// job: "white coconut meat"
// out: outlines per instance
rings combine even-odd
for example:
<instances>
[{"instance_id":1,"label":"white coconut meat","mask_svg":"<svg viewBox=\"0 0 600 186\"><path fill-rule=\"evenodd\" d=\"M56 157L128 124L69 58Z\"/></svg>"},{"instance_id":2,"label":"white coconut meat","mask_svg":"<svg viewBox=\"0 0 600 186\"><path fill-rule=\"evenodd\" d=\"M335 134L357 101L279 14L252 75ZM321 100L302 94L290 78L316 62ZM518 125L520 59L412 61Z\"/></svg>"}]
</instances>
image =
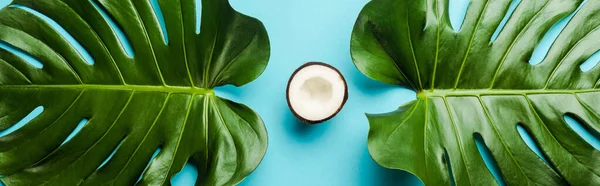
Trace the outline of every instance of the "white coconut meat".
<instances>
[{"instance_id":1,"label":"white coconut meat","mask_svg":"<svg viewBox=\"0 0 600 186\"><path fill-rule=\"evenodd\" d=\"M321 122L328 119L337 114L345 102L347 97L347 87L344 79L339 71L328 65L320 63L309 63L296 71L289 83L287 93L288 101L291 108L295 115L309 122Z\"/></svg>"}]
</instances>

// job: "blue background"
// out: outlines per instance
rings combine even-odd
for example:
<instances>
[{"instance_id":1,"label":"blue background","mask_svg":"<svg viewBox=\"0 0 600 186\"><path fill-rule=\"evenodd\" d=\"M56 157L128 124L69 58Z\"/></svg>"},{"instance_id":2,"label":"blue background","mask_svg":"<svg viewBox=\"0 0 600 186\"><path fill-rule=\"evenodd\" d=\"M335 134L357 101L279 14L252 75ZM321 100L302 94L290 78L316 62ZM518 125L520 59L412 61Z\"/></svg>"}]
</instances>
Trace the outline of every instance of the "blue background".
<instances>
[{"instance_id":1,"label":"blue background","mask_svg":"<svg viewBox=\"0 0 600 186\"><path fill-rule=\"evenodd\" d=\"M247 85L240 88L229 86L216 89L218 95L248 105L260 114L266 125L269 135L269 144L266 156L258 168L241 185L277 186L281 185L298 186L342 185L346 186L359 185L385 186L390 185L422 185L417 178L403 171L389 170L380 167L372 160L367 149L366 143L369 126L364 113L382 113L395 110L404 103L416 98L415 92L400 87L387 85L368 79L355 68L350 57L350 37L353 26L359 12L369 0L230 0L233 7L240 12L260 19L266 27L271 43L271 58L266 70L258 79ZM349 99L342 111L330 121L312 126L299 123L289 110L285 98L285 88L289 77L296 68L308 61L319 61L328 63L338 68L344 75L349 86ZM567 17L557 24L546 35L532 58L531 63L543 59L549 47L571 17ZM451 20L455 28L460 28L469 0L451 0ZM175 185L194 185L196 170L192 165L188 165L171 181ZM579 126L571 125L583 137L598 149L600 142ZM592 68L600 58L600 54L591 58L581 68ZM528 134L522 134L524 139L535 152L540 153ZM481 151L492 172L497 175L497 171L490 164L490 157L485 150ZM6 6L11 0L0 0L0 7ZM514 7L521 1L515 0ZM569 123L577 123L568 118Z\"/></svg>"}]
</instances>

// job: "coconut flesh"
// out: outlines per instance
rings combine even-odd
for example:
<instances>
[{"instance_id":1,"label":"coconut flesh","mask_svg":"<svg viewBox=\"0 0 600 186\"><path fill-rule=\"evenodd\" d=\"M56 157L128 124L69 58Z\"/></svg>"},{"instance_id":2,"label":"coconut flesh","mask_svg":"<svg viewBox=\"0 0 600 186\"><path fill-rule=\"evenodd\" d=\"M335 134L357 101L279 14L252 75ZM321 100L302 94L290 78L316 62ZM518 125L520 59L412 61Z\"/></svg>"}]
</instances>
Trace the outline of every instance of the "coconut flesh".
<instances>
[{"instance_id":1,"label":"coconut flesh","mask_svg":"<svg viewBox=\"0 0 600 186\"><path fill-rule=\"evenodd\" d=\"M340 111L347 98L347 85L341 73L332 67L323 63L307 63L296 71L289 81L287 93L288 102L291 110L299 119L309 123L318 123L329 119Z\"/></svg>"}]
</instances>

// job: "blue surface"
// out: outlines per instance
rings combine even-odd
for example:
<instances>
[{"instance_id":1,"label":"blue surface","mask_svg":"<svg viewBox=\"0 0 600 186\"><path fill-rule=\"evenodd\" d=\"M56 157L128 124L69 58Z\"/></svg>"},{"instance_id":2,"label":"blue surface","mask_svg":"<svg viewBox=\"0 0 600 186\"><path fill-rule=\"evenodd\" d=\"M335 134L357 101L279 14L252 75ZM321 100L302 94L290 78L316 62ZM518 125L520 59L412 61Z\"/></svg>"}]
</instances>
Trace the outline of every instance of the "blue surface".
<instances>
[{"instance_id":1,"label":"blue surface","mask_svg":"<svg viewBox=\"0 0 600 186\"><path fill-rule=\"evenodd\" d=\"M87 118L83 118L78 124L74 130L73 128L73 130L61 144L62 145L66 143L72 139L88 122L90 120Z\"/></svg>"},{"instance_id":2,"label":"blue surface","mask_svg":"<svg viewBox=\"0 0 600 186\"><path fill-rule=\"evenodd\" d=\"M537 144L533 139L527 130L520 124L518 125L517 126L517 130L521 137L525 142L527 146L547 164L551 166L552 166L547 159L542 153L542 152Z\"/></svg>"},{"instance_id":3,"label":"blue surface","mask_svg":"<svg viewBox=\"0 0 600 186\"><path fill-rule=\"evenodd\" d=\"M43 68L44 65L38 60L27 53L22 51L22 50L11 45L3 41L0 41L0 48L4 49L14 54L24 60L32 66L39 69Z\"/></svg>"},{"instance_id":4,"label":"blue surface","mask_svg":"<svg viewBox=\"0 0 600 186\"><path fill-rule=\"evenodd\" d=\"M558 37L561 31L565 28L568 23L572 18L588 0L584 0L575 11L559 21L554 25L550 29L544 36L541 41L541 43L548 43L546 44L538 45L533 52L530 60L529 63L533 65L536 65L542 62L542 61L549 51L550 48L552 44Z\"/></svg>"},{"instance_id":5,"label":"blue surface","mask_svg":"<svg viewBox=\"0 0 600 186\"><path fill-rule=\"evenodd\" d=\"M517 6L520 4L521 0L512 0L512 1L507 12L506 11L505 15L501 21L501 22L495 31L490 39L490 43L491 42L495 41L502 30L507 22L514 12Z\"/></svg>"},{"instance_id":6,"label":"blue surface","mask_svg":"<svg viewBox=\"0 0 600 186\"><path fill-rule=\"evenodd\" d=\"M44 111L44 107L43 106L39 106L35 108L32 111L22 119L16 123L16 124L9 128L3 131L0 131L0 137L6 136L7 135L19 129L29 122L30 121L38 116Z\"/></svg>"},{"instance_id":7,"label":"blue surface","mask_svg":"<svg viewBox=\"0 0 600 186\"><path fill-rule=\"evenodd\" d=\"M162 149L160 148L158 148L153 154L150 159L149 159L147 164L145 168L144 169L144 170L140 175L137 181L138 182L140 181L148 168L156 156L160 153ZM190 182L193 184L187 184L189 185L193 185L194 182ZM184 180L187 181L194 181L192 180Z\"/></svg>"},{"instance_id":8,"label":"blue surface","mask_svg":"<svg viewBox=\"0 0 600 186\"><path fill-rule=\"evenodd\" d=\"M585 72L586 72L592 69L597 66L600 61L600 51L595 52L590 58L580 65L580 69Z\"/></svg>"},{"instance_id":9,"label":"blue surface","mask_svg":"<svg viewBox=\"0 0 600 186\"><path fill-rule=\"evenodd\" d=\"M155 15L157 16L157 18L160 22L161 30L165 44L169 44L168 31L166 28L166 25L164 19L164 17L162 11L158 2L158 0L151 0L150 2Z\"/></svg>"},{"instance_id":10,"label":"blue surface","mask_svg":"<svg viewBox=\"0 0 600 186\"><path fill-rule=\"evenodd\" d=\"M453 30L458 32L461 28L463 23L464 18L465 18L470 1L471 0L449 0L449 8L450 20Z\"/></svg>"},{"instance_id":11,"label":"blue surface","mask_svg":"<svg viewBox=\"0 0 600 186\"><path fill-rule=\"evenodd\" d=\"M587 128L590 128L586 126L585 126L577 120L569 115L564 115L564 119L566 122L570 127L572 129L578 133L581 138L589 144L596 149L600 151L600 134Z\"/></svg>"},{"instance_id":12,"label":"blue surface","mask_svg":"<svg viewBox=\"0 0 600 186\"><path fill-rule=\"evenodd\" d=\"M277 186L282 185L297 186L312 185L372 185L376 186L395 185L421 185L417 178L403 171L387 170L375 164L367 151L366 142L369 127L364 113L382 113L392 111L405 102L415 99L416 95L413 91L384 84L368 79L357 70L352 63L349 52L350 35L357 16L363 6L369 0L299 0L282 2L281 0L230 0L233 7L239 11L260 19L267 28L271 44L271 58L266 70L256 81L240 88L229 86L217 88L217 95L248 105L261 115L269 133L269 145L266 156L258 168L241 185ZM334 119L319 125L311 126L299 123L289 110L285 98L285 88L290 74L299 66L308 61L323 61L337 67L345 76L349 86L349 99L344 108ZM450 20L455 30L460 29L470 0L452 0ZM567 17L553 27L546 35L538 48L540 52L533 57L531 61L541 61L555 38L554 34L560 32ZM183 170L173 178L172 185L194 185L197 171L193 164L186 164ZM568 124L593 146L598 148L600 142L590 134L590 140L586 138L585 129L574 120L566 118ZM28 122L44 110L36 108L33 112L11 129L0 132L0 136L8 134ZM476 141L484 158L494 175L499 175L484 144ZM133 56L127 39L113 22L111 25L117 34L126 52ZM534 152L540 154L531 137L518 129L524 140ZM591 70L600 59L600 53L581 66ZM520 0L513 0L512 11L519 4ZM6 6L9 0L0 0L0 7ZM498 34L503 25L499 25ZM513 13L509 12L506 19ZM155 11L160 12L157 7Z\"/></svg>"},{"instance_id":13,"label":"blue surface","mask_svg":"<svg viewBox=\"0 0 600 186\"><path fill-rule=\"evenodd\" d=\"M106 12L103 8L99 8L101 7L94 1L90 1L94 7L98 10L104 19L108 22L111 29L115 32L123 50L124 50L128 57L134 57L134 52L127 37L125 35L121 28L118 26Z\"/></svg>"},{"instance_id":14,"label":"blue surface","mask_svg":"<svg viewBox=\"0 0 600 186\"><path fill-rule=\"evenodd\" d=\"M500 173L499 168L496 161L493 159L492 154L488 147L486 145L482 137L479 133L475 133L474 136L475 141L479 152L483 159L486 166L490 171L498 184L498 185L502 186L506 186L507 185L504 179Z\"/></svg>"},{"instance_id":15,"label":"blue surface","mask_svg":"<svg viewBox=\"0 0 600 186\"><path fill-rule=\"evenodd\" d=\"M392 185L414 185L421 184L417 178L405 172L384 169L376 164L369 155L366 144L369 126L365 113L382 113L394 110L407 101L415 99L416 95L413 91L383 84L367 78L355 68L350 57L350 36L358 14L368 0L295 0L291 1L271 0L230 0L233 7L237 10L261 20L266 27L271 43L271 58L265 72L255 81L238 89L230 86L218 89L218 94L246 104L258 112L263 118L269 134L269 145L266 156L259 166L241 185L256 186L342 186L365 185L381 186ZM338 68L344 75L349 86L349 99L345 106L335 118L319 125L311 126L299 123L289 110L285 98L285 88L289 77L296 68L308 61L319 61L326 62Z\"/></svg>"}]
</instances>

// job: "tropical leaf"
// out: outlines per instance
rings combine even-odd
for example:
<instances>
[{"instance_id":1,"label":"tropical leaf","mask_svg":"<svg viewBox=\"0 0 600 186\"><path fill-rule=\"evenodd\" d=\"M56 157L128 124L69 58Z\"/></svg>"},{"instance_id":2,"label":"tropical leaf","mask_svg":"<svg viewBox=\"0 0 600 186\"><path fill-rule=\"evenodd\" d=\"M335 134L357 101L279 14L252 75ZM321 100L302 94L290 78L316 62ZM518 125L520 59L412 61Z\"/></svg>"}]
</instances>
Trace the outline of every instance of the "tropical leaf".
<instances>
[{"instance_id":1,"label":"tropical leaf","mask_svg":"<svg viewBox=\"0 0 600 186\"><path fill-rule=\"evenodd\" d=\"M375 0L368 3L359 16L352 35L352 57L357 68L368 77L379 81L413 88L418 94L417 99L390 113L369 115L370 128L368 143L370 154L377 163L388 168L406 170L416 175L427 185L490 185L500 183L511 185L600 185L600 152L576 133L564 120L565 116L574 118L595 135L600 131L600 66L584 72L579 66L600 48L600 1L588 1L576 12L583 0L522 0L513 12L509 14L510 0L471 0L462 27L453 29L449 17L448 0ZM542 62L536 65L528 63L535 49L550 28L561 19L574 14L552 45ZM496 180L478 151L477 137L484 143L483 149L488 148L501 176ZM542 153L538 157L521 137L519 131L520 126L533 138ZM505 17L507 21L504 27L500 24ZM495 30L500 31L496 39Z\"/></svg>"},{"instance_id":2,"label":"tropical leaf","mask_svg":"<svg viewBox=\"0 0 600 186\"><path fill-rule=\"evenodd\" d=\"M43 112L24 126L0 138L0 174L4 175L1 179L6 185L170 185L170 179L190 160L198 166L198 185L236 185L255 169L266 152L267 134L261 118L248 107L216 96L212 88L228 84L241 86L258 77L266 67L269 56L269 43L266 31L260 21L235 12L227 0L127 0L16 0L8 7L0 11L0 39L5 47L0 50L0 131L9 129L36 108L42 108ZM41 64L36 66L23 59L22 54L37 59ZM57 31L57 25L65 30L67 34ZM83 51L77 50L77 44L82 45ZM65 34L75 38L71 42Z\"/></svg>"}]
</instances>

